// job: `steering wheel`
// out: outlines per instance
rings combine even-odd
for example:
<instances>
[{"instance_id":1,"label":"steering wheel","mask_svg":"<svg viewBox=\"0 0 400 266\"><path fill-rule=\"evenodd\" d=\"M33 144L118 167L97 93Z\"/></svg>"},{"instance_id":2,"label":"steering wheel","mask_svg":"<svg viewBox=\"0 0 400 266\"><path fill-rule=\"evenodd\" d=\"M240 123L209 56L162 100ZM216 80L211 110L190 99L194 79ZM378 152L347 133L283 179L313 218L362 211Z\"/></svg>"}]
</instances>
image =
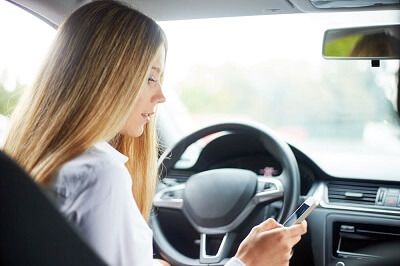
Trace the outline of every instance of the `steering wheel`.
<instances>
[{"instance_id":1,"label":"steering wheel","mask_svg":"<svg viewBox=\"0 0 400 266\"><path fill-rule=\"evenodd\" d=\"M224 123L210 126L199 130L187 136L181 140L171 149L163 153L159 160L159 169L167 172L173 168L184 152L189 146L198 140L211 134L222 132L227 132L235 134L245 134L252 138L257 138L263 143L264 147L282 166L282 173L276 177L260 176L249 170L228 168L209 170L192 175L185 184L180 184L166 187L158 191L154 197L153 206L157 208L181 210L187 219L200 234L200 250L198 259L189 258L178 251L169 243L161 229L157 215L153 215L150 220L155 242L163 255L165 255L173 265L186 265L190 266L205 265L223 265L228 261L227 257L234 243L235 231L257 206L264 205L283 199L283 204L277 219L281 222L285 220L289 214L293 212L297 206L300 194L300 175L296 159L288 144L278 138L270 129L258 124ZM224 235L216 255L207 254L207 236L216 234Z\"/></svg>"}]
</instances>

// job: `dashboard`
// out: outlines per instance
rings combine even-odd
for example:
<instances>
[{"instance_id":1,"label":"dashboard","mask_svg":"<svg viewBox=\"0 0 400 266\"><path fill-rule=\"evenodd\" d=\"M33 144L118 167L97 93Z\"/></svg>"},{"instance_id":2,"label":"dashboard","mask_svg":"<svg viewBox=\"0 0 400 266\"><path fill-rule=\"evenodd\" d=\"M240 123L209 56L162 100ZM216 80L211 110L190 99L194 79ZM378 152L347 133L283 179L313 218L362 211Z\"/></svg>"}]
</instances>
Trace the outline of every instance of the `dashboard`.
<instances>
[{"instance_id":1,"label":"dashboard","mask_svg":"<svg viewBox=\"0 0 400 266\"><path fill-rule=\"evenodd\" d=\"M391 245L399 249L400 237L400 182L345 178L330 176L305 154L297 148L291 146L299 167L301 181L301 200L312 195L320 200L320 206L307 218L309 227L307 236L296 246L291 265L368 265L368 263L380 263L375 265L400 265L400 259ZM185 169L172 169L164 178L165 185L183 183L192 175L206 170L224 168L237 168L250 170L259 175L263 175L272 177L277 176L282 172L282 166L263 147L262 143L255 138L240 134L227 134L211 141L203 148L192 166ZM185 219L184 215L177 213L164 213L160 210L159 219L166 219L164 224L168 224L165 228L166 236L174 243L178 243L177 247L184 254L190 257L198 257L197 233ZM275 202L261 210L243 225L244 229L242 237L244 238L254 225L277 213L282 202ZM394 264L388 262L379 262L383 257L391 259ZM175 221L172 225L166 221L171 219ZM190 247L187 243L194 243Z\"/></svg>"}]
</instances>

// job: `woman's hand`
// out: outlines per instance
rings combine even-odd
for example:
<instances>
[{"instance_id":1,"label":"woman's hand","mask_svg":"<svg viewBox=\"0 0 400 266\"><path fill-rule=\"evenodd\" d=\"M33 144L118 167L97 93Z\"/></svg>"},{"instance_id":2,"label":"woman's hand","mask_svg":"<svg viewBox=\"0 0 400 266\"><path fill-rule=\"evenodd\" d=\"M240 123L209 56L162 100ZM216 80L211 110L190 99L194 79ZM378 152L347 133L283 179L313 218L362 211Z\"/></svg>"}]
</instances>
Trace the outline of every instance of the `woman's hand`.
<instances>
[{"instance_id":1,"label":"woman's hand","mask_svg":"<svg viewBox=\"0 0 400 266\"><path fill-rule=\"evenodd\" d=\"M235 256L244 262L248 266L276 266L289 265L289 261L292 255L292 249L294 245L300 241L302 235L307 232L307 225L306 221L289 227L284 227L273 219L270 218L253 228L247 237L241 243Z\"/></svg>"},{"instance_id":2,"label":"woman's hand","mask_svg":"<svg viewBox=\"0 0 400 266\"><path fill-rule=\"evenodd\" d=\"M153 266L171 266L168 262L160 259L154 259L153 261L153 263L154 261Z\"/></svg>"}]
</instances>

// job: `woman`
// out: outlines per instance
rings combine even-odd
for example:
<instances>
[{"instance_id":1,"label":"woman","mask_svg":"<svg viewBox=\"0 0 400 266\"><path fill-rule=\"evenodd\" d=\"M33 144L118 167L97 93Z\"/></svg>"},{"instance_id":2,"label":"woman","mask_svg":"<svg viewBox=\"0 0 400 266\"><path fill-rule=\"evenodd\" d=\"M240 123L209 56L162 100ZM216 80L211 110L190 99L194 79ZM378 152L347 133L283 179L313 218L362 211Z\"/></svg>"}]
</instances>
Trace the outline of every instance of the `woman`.
<instances>
[{"instance_id":1,"label":"woman","mask_svg":"<svg viewBox=\"0 0 400 266\"><path fill-rule=\"evenodd\" d=\"M165 101L161 86L167 47L165 35L159 26L152 20L139 12L119 3L111 1L98 1L79 8L61 25L50 53L32 89L24 95L14 112L4 150L29 172L37 182L53 193L59 208L71 222L75 224L83 237L109 265L152 265L152 233L145 221L149 218L157 177L157 141L154 117L156 105ZM255 228L243 242L236 256L228 264L235 265L280 265L288 263L292 246L299 241L306 228L306 224L283 228L273 220L269 220Z\"/></svg>"}]
</instances>

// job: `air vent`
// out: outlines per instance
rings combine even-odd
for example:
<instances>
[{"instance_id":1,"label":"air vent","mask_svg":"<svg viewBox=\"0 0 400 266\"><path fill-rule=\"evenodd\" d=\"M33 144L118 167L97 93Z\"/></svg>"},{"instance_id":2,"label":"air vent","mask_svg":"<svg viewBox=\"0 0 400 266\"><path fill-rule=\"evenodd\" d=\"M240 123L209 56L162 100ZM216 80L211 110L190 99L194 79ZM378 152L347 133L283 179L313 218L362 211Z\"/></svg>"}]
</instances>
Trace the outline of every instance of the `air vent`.
<instances>
[{"instance_id":1,"label":"air vent","mask_svg":"<svg viewBox=\"0 0 400 266\"><path fill-rule=\"evenodd\" d=\"M376 196L379 187L376 185L366 183L350 182L337 181L333 181L328 183L328 197L330 202L343 203L359 204L368 205L375 205Z\"/></svg>"}]
</instances>

